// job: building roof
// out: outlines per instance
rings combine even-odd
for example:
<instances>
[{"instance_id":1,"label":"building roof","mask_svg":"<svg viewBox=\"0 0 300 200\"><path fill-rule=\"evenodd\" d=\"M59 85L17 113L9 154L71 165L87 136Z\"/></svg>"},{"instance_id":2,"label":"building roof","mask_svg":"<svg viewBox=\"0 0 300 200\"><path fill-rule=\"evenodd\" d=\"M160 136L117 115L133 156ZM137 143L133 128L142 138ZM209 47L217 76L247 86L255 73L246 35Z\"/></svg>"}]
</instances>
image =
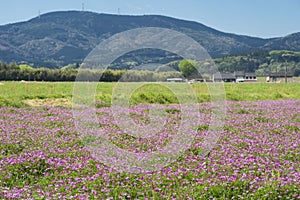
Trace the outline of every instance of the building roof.
<instances>
[{"instance_id":1,"label":"building roof","mask_svg":"<svg viewBox=\"0 0 300 200\"><path fill-rule=\"evenodd\" d=\"M182 78L167 78L168 81L173 81L178 80L179 81L184 79Z\"/></svg>"},{"instance_id":2,"label":"building roof","mask_svg":"<svg viewBox=\"0 0 300 200\"><path fill-rule=\"evenodd\" d=\"M203 78L201 74L194 74L189 76L186 78L190 80L191 79L201 79L202 81Z\"/></svg>"},{"instance_id":3,"label":"building roof","mask_svg":"<svg viewBox=\"0 0 300 200\"><path fill-rule=\"evenodd\" d=\"M214 79L235 79L236 78L234 74L232 73L217 73L215 74L214 75Z\"/></svg>"},{"instance_id":4,"label":"building roof","mask_svg":"<svg viewBox=\"0 0 300 200\"><path fill-rule=\"evenodd\" d=\"M252 72L249 72L245 73L245 76L252 76L252 77L256 76L256 73Z\"/></svg>"},{"instance_id":5,"label":"building roof","mask_svg":"<svg viewBox=\"0 0 300 200\"><path fill-rule=\"evenodd\" d=\"M234 74L236 77L239 76L244 76L245 74L245 72L243 71L235 71Z\"/></svg>"},{"instance_id":6,"label":"building roof","mask_svg":"<svg viewBox=\"0 0 300 200\"><path fill-rule=\"evenodd\" d=\"M220 80L229 79L234 80L238 77L244 77L245 79L246 75L248 77L256 77L256 74L253 72L236 71L233 73L215 73L213 76L215 81L216 80Z\"/></svg>"}]
</instances>

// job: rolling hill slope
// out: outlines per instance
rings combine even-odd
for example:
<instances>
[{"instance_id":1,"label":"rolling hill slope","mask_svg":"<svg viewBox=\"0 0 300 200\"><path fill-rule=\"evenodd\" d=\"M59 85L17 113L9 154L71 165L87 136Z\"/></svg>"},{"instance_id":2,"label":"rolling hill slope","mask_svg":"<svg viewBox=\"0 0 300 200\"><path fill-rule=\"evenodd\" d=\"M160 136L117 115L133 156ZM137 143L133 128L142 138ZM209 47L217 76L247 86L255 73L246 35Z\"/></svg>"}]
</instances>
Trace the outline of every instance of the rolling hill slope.
<instances>
[{"instance_id":1,"label":"rolling hill slope","mask_svg":"<svg viewBox=\"0 0 300 200\"><path fill-rule=\"evenodd\" d=\"M293 34L282 38L265 39L226 33L208 27L200 23L172 18L164 16L153 15L133 16L102 14L89 12L71 11L61 11L44 14L28 21L0 26L0 60L7 62L23 62L33 63L37 66L56 67L62 66L69 63L81 62L88 53L102 40L114 34L134 28L147 27L159 27L172 29L186 34L194 39L198 42L209 52L212 57L220 57L225 55L240 54L244 53L257 49L264 49L268 50L281 49L300 51L300 33ZM157 54L164 56L161 52Z\"/></svg>"}]
</instances>

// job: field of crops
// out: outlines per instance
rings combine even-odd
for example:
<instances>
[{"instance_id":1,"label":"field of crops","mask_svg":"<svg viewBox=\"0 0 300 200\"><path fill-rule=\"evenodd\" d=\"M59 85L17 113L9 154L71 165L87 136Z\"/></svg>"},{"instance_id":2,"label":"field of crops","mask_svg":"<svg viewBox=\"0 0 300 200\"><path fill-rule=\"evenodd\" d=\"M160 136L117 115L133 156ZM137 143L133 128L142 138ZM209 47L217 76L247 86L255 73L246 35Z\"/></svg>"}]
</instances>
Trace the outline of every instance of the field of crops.
<instances>
[{"instance_id":1,"label":"field of crops","mask_svg":"<svg viewBox=\"0 0 300 200\"><path fill-rule=\"evenodd\" d=\"M227 112L224 126L217 144L207 156L201 156L203 138L208 132L212 107L209 102L209 94L204 84L192 85L200 103L199 108L200 114L195 137L190 147L174 162L157 171L135 174L120 172L96 159L85 143L86 138L79 134L69 105L72 95L73 83L31 83L5 82L0 88L0 199L7 199L195 199L300 199L300 87L296 84L226 84L227 104ZM99 125L104 131L108 139L117 146L130 152L140 152L155 151L171 142L177 131L176 123L182 116L179 105L175 105L176 99L169 90L153 85L141 88L133 94L132 101L139 103L151 102L164 104L158 107L166 113L161 120L165 127L162 131L146 140L130 136L120 129L113 118L111 110L108 106L114 84L105 83L100 85L97 91L96 98L104 101L96 110ZM133 104L130 110L130 116L137 124L147 124L149 120L148 107L143 104Z\"/></svg>"},{"instance_id":2,"label":"field of crops","mask_svg":"<svg viewBox=\"0 0 300 200\"><path fill-rule=\"evenodd\" d=\"M62 104L68 106L72 105L72 98L74 83L70 82L3 82L3 85L0 85L0 106L7 106L22 107L28 105L41 105L45 104L50 105L55 105ZM249 100L253 101L260 100L269 100L292 99L300 99L300 84L298 83L281 84L269 83L244 83L240 84L228 83L224 85L226 93L226 100L240 101ZM135 91L132 95L132 101L139 103L157 103L168 104L177 103L176 98L172 92L166 88L153 83L149 83ZM100 100L104 103L103 107L109 105L111 100L113 89L116 87L117 83L99 83L95 96L96 100ZM207 87L205 83L191 84L191 86L198 99L198 102L210 102L210 95ZM175 84L182 84L180 83L172 83Z\"/></svg>"}]
</instances>

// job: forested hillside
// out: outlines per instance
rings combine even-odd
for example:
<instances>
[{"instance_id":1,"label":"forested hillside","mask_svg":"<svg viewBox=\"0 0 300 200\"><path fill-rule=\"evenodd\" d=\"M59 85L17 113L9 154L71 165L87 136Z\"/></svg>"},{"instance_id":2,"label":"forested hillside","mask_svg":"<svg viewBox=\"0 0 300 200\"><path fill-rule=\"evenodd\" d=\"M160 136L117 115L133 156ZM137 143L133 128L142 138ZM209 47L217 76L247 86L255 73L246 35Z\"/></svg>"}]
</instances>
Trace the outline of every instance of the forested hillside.
<instances>
[{"instance_id":1,"label":"forested hillside","mask_svg":"<svg viewBox=\"0 0 300 200\"><path fill-rule=\"evenodd\" d=\"M283 50L300 51L300 33L291 34L285 37L265 39L222 32L211 28L198 22L182 20L164 16L153 15L133 16L102 14L90 12L70 11L61 11L57 12L47 13L28 21L0 26L0 60L7 62L23 62L31 65L35 67L60 68L71 63L81 63L88 53L101 41L117 33L135 28L152 27L168 28L185 34L191 37L204 47L213 58L234 55L242 55L257 50ZM174 61L174 56L162 51L140 51L129 55L122 64L116 63L116 69L128 69L132 66L129 64L133 62L139 65L158 61L163 64Z\"/></svg>"}]
</instances>

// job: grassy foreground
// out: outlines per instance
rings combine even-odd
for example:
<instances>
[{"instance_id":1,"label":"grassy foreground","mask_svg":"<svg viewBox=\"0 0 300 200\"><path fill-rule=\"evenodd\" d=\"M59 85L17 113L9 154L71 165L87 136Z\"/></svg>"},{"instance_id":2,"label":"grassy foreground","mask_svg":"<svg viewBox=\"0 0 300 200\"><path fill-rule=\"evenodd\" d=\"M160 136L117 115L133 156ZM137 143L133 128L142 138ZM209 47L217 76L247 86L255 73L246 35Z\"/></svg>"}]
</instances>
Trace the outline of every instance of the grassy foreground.
<instances>
[{"instance_id":1,"label":"grassy foreground","mask_svg":"<svg viewBox=\"0 0 300 200\"><path fill-rule=\"evenodd\" d=\"M19 107L41 105L56 105L71 106L74 84L73 82L3 82L0 86L0 106L8 106ZM274 83L243 83L241 84L229 83L224 84L226 95L226 99L236 101L274 100L287 99L300 99L300 83L290 83L286 84L282 83L278 84ZM167 88L156 83L144 83L144 85L136 90L131 96L131 101L135 103L153 103L168 104L179 103L174 93ZM96 100L100 101L99 106L109 106L111 99L113 90L117 85L117 83L99 83L96 92ZM210 96L206 83L199 83L197 84L192 84L191 86L198 99L198 102L206 102L210 101ZM168 83L171 84L183 84L181 83Z\"/></svg>"}]
</instances>

